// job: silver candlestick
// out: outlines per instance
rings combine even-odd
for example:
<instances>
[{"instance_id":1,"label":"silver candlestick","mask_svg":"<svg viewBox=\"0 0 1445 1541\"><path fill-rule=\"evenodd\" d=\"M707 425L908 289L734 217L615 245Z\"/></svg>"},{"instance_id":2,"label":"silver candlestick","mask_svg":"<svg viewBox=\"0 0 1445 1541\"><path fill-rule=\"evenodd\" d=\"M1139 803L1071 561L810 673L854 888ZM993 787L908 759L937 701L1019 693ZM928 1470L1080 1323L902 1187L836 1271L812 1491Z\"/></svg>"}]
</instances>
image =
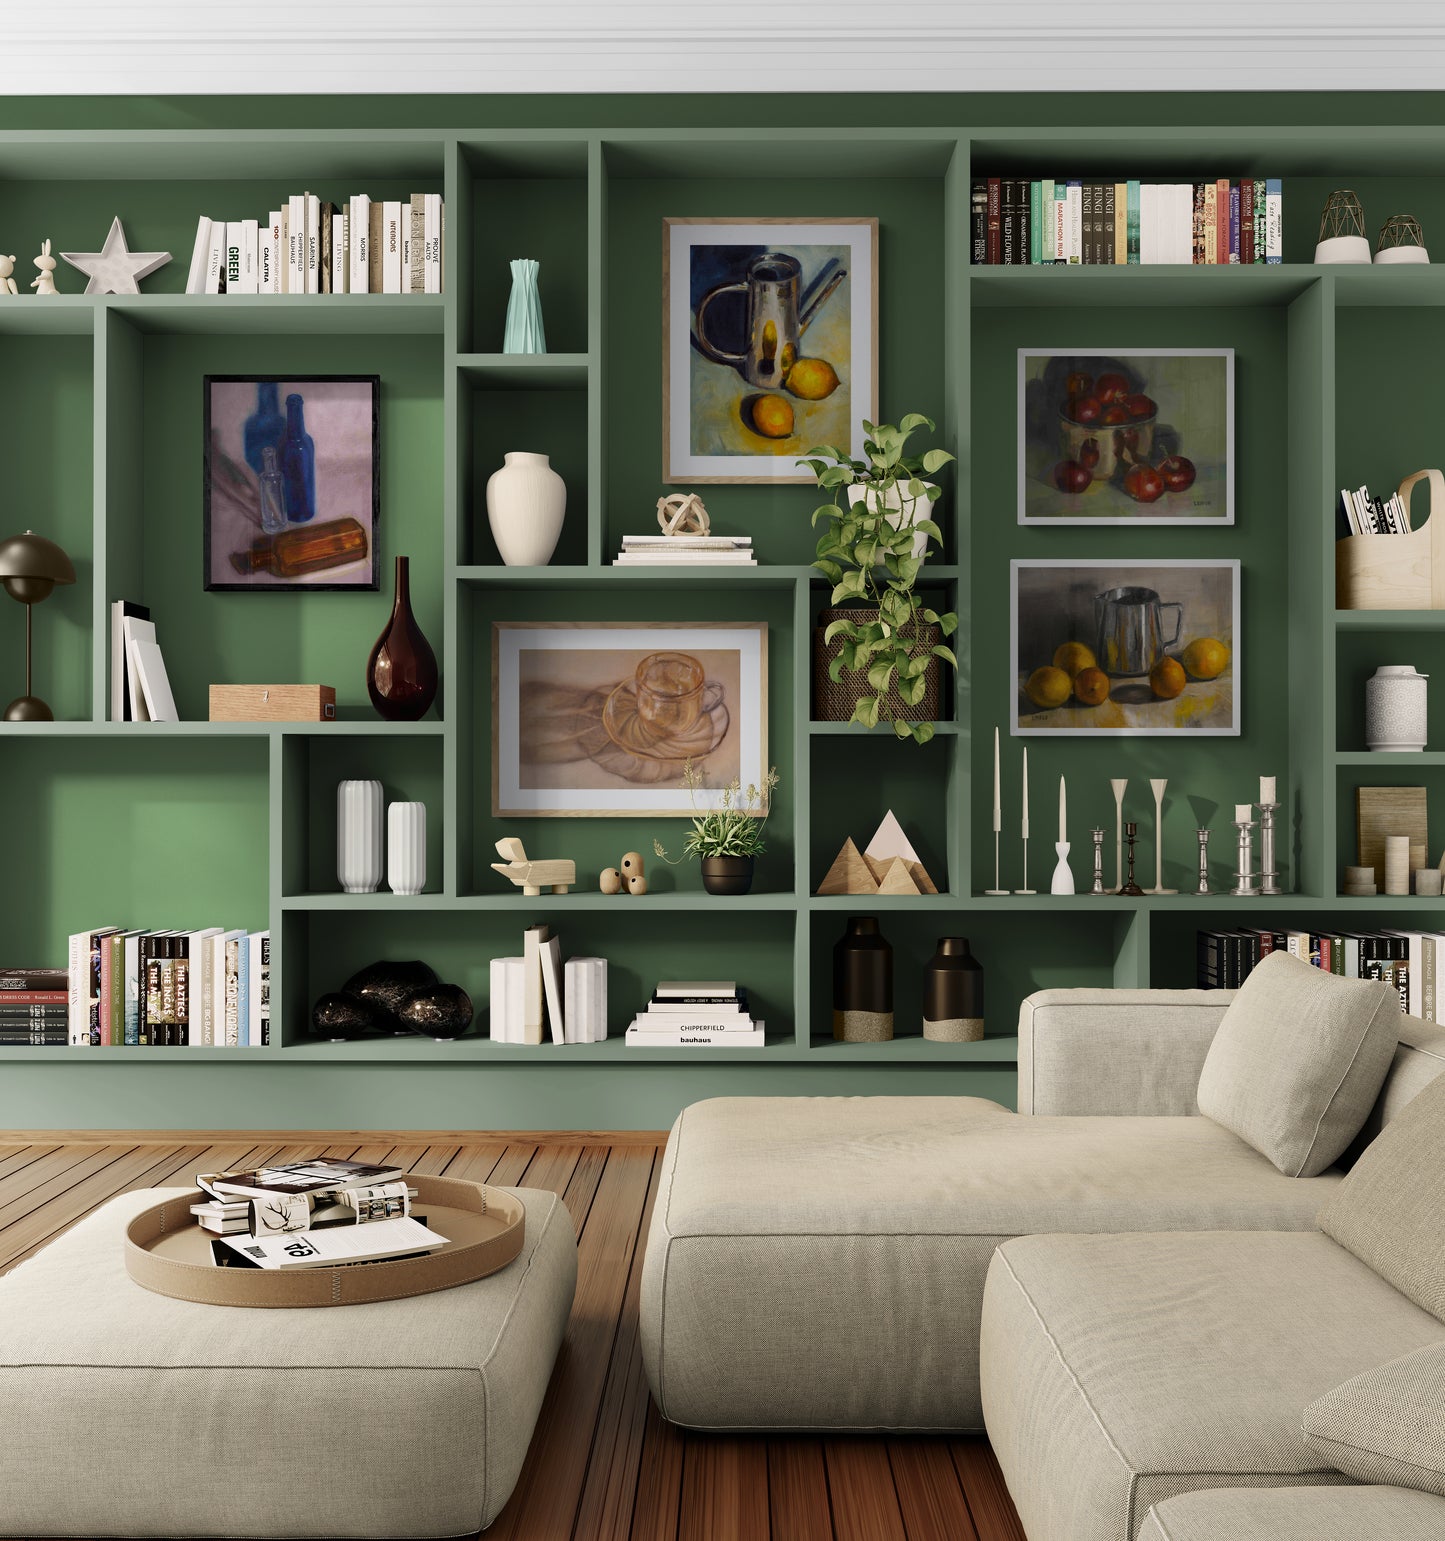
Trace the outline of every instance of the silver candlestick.
<instances>
[{"instance_id":1,"label":"silver candlestick","mask_svg":"<svg viewBox=\"0 0 1445 1541\"><path fill-rule=\"evenodd\" d=\"M1094 895L1103 895L1105 891L1103 880L1103 847L1106 831L1101 828L1093 828L1091 832L1094 847L1093 878L1090 892Z\"/></svg>"},{"instance_id":2,"label":"silver candlestick","mask_svg":"<svg viewBox=\"0 0 1445 1541\"><path fill-rule=\"evenodd\" d=\"M1211 893L1209 882L1208 851L1210 832L1208 828L1201 827L1196 830L1199 851L1198 862L1198 885L1195 893L1206 895Z\"/></svg>"},{"instance_id":3,"label":"silver candlestick","mask_svg":"<svg viewBox=\"0 0 1445 1541\"><path fill-rule=\"evenodd\" d=\"M1253 845L1252 834L1255 821L1248 819L1235 819L1237 834L1237 851L1235 876L1235 886L1230 890L1232 897L1256 896L1260 893L1253 867Z\"/></svg>"},{"instance_id":4,"label":"silver candlestick","mask_svg":"<svg viewBox=\"0 0 1445 1541\"><path fill-rule=\"evenodd\" d=\"M1275 895L1284 892L1278 881L1279 876L1275 860L1275 816L1281 805L1275 802L1257 804L1260 815L1260 894Z\"/></svg>"}]
</instances>

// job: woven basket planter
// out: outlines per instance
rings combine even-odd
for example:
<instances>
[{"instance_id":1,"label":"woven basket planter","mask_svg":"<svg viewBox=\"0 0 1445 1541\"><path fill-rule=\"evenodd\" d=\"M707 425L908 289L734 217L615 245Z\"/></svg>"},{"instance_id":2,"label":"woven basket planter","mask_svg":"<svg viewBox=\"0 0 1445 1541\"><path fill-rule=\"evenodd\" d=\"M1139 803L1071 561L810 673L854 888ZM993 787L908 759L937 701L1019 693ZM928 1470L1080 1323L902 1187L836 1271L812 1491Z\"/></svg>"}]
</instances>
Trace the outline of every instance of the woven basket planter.
<instances>
[{"instance_id":1,"label":"woven basket planter","mask_svg":"<svg viewBox=\"0 0 1445 1541\"><path fill-rule=\"evenodd\" d=\"M851 719L858 701L874 694L867 680L867 669L842 671L836 683L828 676L832 660L842 651L842 640L824 643L825 631L834 620L844 619L863 624L878 620L878 607L850 606L823 609L813 635L813 720L829 722L845 722ZM924 674L925 690L917 705L905 705L895 688L886 695L887 713L896 720L911 722L938 721L943 715L943 675L940 660L930 656ZM919 635L921 644L930 649L944 641L940 626L920 622Z\"/></svg>"}]
</instances>

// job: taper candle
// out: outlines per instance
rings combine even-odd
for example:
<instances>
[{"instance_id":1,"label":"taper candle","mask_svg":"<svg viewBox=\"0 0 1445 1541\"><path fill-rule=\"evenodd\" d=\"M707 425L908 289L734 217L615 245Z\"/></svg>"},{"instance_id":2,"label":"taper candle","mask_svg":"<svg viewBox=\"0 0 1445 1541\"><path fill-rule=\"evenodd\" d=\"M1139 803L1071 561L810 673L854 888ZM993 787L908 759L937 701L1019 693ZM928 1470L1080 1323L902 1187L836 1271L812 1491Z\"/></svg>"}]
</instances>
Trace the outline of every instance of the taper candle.
<instances>
[{"instance_id":1,"label":"taper candle","mask_svg":"<svg viewBox=\"0 0 1445 1541\"><path fill-rule=\"evenodd\" d=\"M1277 801L1276 790L1277 784L1275 776L1260 776L1259 804L1273 804Z\"/></svg>"},{"instance_id":2,"label":"taper candle","mask_svg":"<svg viewBox=\"0 0 1445 1541\"><path fill-rule=\"evenodd\" d=\"M993 830L997 835L1001 830L1001 787L1000 764L1000 746L999 729L996 725L995 732L994 749L993 812Z\"/></svg>"},{"instance_id":3,"label":"taper candle","mask_svg":"<svg viewBox=\"0 0 1445 1541\"><path fill-rule=\"evenodd\" d=\"M1023 750L1022 789L1022 819L1021 832L1022 838L1027 839L1029 835L1029 788L1028 765L1028 749L1026 745Z\"/></svg>"},{"instance_id":4,"label":"taper candle","mask_svg":"<svg viewBox=\"0 0 1445 1541\"><path fill-rule=\"evenodd\" d=\"M1066 791L1065 778L1061 774L1059 790L1059 841L1064 843L1067 839L1066 824Z\"/></svg>"}]
</instances>

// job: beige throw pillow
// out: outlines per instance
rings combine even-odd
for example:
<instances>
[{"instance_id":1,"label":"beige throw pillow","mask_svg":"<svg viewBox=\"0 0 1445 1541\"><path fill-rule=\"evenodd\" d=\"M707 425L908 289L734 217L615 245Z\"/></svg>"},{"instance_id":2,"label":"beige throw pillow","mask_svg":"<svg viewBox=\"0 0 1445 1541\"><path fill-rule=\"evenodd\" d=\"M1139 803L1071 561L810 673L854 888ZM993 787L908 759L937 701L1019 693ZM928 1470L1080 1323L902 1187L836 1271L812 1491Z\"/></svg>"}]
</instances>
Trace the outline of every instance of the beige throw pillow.
<instances>
[{"instance_id":1,"label":"beige throw pillow","mask_svg":"<svg viewBox=\"0 0 1445 1541\"><path fill-rule=\"evenodd\" d=\"M1273 952L1256 967L1227 1008L1206 1057L1197 1092L1200 1111L1250 1144L1286 1175L1308 1177L1324 1172L1346 1150L1375 1102L1395 1051L1400 1015L1398 993L1379 981L1351 980L1328 974L1286 953Z\"/></svg>"},{"instance_id":2,"label":"beige throw pillow","mask_svg":"<svg viewBox=\"0 0 1445 1541\"><path fill-rule=\"evenodd\" d=\"M1445 1496L1445 1346L1445 1342L1409 1353L1350 1379L1306 1406L1303 1417L1304 1443L1342 1473L1362 1483L1409 1487Z\"/></svg>"},{"instance_id":3,"label":"beige throw pillow","mask_svg":"<svg viewBox=\"0 0 1445 1541\"><path fill-rule=\"evenodd\" d=\"M1331 1195L1318 1216L1319 1227L1412 1301L1445 1322L1445 1075L1433 1080L1390 1121Z\"/></svg>"}]
</instances>

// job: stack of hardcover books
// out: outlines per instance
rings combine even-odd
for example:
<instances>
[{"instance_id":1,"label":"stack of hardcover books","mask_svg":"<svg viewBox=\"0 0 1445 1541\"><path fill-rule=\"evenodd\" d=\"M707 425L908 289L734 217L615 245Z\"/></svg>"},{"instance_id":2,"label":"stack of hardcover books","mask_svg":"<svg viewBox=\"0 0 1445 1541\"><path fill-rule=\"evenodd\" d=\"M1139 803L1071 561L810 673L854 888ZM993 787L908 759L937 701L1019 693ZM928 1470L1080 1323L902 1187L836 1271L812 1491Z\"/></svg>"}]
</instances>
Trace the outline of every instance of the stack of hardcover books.
<instances>
[{"instance_id":1,"label":"stack of hardcover books","mask_svg":"<svg viewBox=\"0 0 1445 1541\"><path fill-rule=\"evenodd\" d=\"M67 1046L69 1039L68 975L65 969L27 968L0 969L0 1046Z\"/></svg>"},{"instance_id":2,"label":"stack of hardcover books","mask_svg":"<svg viewBox=\"0 0 1445 1541\"><path fill-rule=\"evenodd\" d=\"M750 536L678 535L669 536L658 533L653 535L624 536L621 551L612 565L627 566L658 565L757 565Z\"/></svg>"},{"instance_id":3,"label":"stack of hardcover books","mask_svg":"<svg viewBox=\"0 0 1445 1541\"><path fill-rule=\"evenodd\" d=\"M658 984L647 1007L637 1015L625 1034L628 1047L763 1047L765 1043L765 1023L750 1016L747 992L731 982L670 981Z\"/></svg>"}]
</instances>

